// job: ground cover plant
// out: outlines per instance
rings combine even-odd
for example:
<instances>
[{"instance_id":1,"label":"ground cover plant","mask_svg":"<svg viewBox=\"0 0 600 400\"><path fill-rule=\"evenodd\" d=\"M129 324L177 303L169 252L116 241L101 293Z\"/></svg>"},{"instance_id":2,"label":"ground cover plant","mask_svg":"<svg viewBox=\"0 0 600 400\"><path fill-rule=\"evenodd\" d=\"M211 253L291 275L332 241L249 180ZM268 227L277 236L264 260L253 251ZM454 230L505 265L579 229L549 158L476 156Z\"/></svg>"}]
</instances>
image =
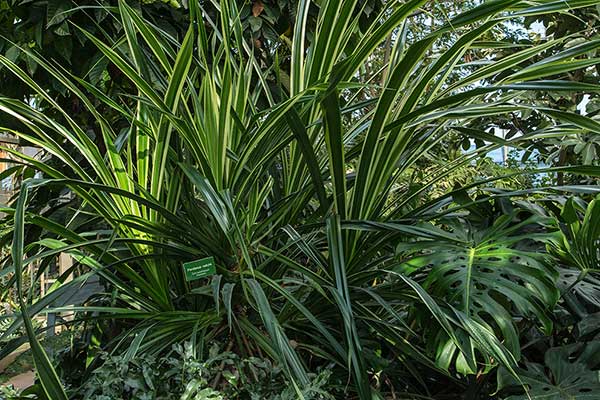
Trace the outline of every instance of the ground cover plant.
<instances>
[{"instance_id":1,"label":"ground cover plant","mask_svg":"<svg viewBox=\"0 0 600 400\"><path fill-rule=\"evenodd\" d=\"M80 108L76 115L36 80L25 64L0 54L0 66L27 87L28 98L0 97L0 113L11 122L3 129L43 152L34 158L7 146L13 174L23 180L11 204L4 206L2 241L11 250L2 261L1 277L18 301L10 324L2 329L0 359L28 340L39 379L25 394L40 399L95 398L269 399L390 398L525 398L549 392L556 397L589 398L598 384L597 325L600 302L600 225L597 178L600 172L593 142L562 157L551 141L600 135L600 123L593 112L587 115L553 105L545 95L592 98L600 89L596 67L600 38L593 28L581 37L573 34L514 44L496 40L494 35L515 21L575 13L595 6L594 0L469 2L420 29L432 1L378 2L376 17L365 18L366 4L352 0L301 1L295 4L288 35L249 37L243 6L233 1L190 2L186 2L184 29L167 30L127 1L97 6L117 31L85 28L74 22L68 28L96 49L102 64L120 77L119 91L109 90L105 84L30 47L17 46L22 57L32 63ZM64 322L82 332L64 351L48 356L38 338L45 328L31 322L37 314L75 311L75 319ZM482 159L502 145L547 156L557 150L558 163L535 167L488 168ZM32 284L60 253L70 254L76 262L42 297ZM214 256L216 271L211 277L189 282L181 263ZM103 288L80 305L61 304L62 294L81 289L89 278L98 276ZM489 132L511 121L523 121L533 115L537 124L515 124L515 132L502 138ZM583 70L588 79L570 79L572 73ZM525 177L535 174L551 176L537 181ZM502 57L492 51L499 48L511 49ZM583 372L574 376L562 373L570 368ZM252 13L263 13L255 1ZM534 377L542 369L548 379Z\"/></svg>"}]
</instances>

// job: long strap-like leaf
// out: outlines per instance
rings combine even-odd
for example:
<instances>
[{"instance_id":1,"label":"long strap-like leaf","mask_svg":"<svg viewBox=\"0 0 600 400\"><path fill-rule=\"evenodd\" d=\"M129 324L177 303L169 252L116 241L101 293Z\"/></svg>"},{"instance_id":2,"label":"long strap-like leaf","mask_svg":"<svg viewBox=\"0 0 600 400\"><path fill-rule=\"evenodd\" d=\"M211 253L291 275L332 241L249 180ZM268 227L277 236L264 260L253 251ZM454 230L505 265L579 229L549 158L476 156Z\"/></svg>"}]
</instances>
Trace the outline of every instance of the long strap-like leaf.
<instances>
[{"instance_id":1,"label":"long strap-like leaf","mask_svg":"<svg viewBox=\"0 0 600 400\"><path fill-rule=\"evenodd\" d=\"M28 196L29 189L27 183L23 183L17 203L14 218L14 231L12 249L12 256L15 268L15 272L17 279L17 292L21 310L37 373L40 379L41 384L48 398L52 400L67 400L68 398L54 369L47 355L37 339L33 326L27 312L27 305L23 295L22 281L23 267L24 225L24 213Z\"/></svg>"}]
</instances>

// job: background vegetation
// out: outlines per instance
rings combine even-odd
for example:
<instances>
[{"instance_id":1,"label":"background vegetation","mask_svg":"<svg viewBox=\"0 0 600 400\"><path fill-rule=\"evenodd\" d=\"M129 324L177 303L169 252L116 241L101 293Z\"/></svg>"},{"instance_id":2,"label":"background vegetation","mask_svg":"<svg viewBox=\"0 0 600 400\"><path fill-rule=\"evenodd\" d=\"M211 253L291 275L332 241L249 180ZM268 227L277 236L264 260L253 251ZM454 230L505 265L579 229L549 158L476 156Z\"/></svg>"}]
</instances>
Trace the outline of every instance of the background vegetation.
<instances>
[{"instance_id":1,"label":"background vegetation","mask_svg":"<svg viewBox=\"0 0 600 400\"><path fill-rule=\"evenodd\" d=\"M452 2L404 1L196 2L22 2L2 0L2 68L0 107L2 129L41 149L37 158L5 146L11 156L9 172L22 182L12 202L3 207L2 244L8 249L0 271L4 298L14 302L0 334L0 359L29 341L39 380L22 395L42 399L257 399L402 398L460 399L592 398L599 387L600 238L598 81L598 7L593 0ZM75 319L63 323L76 334L65 350L48 355L39 339L46 329L34 323L36 315L75 311ZM42 296L34 283L60 253L69 253L77 262ZM181 263L209 256L216 258L217 274L200 281L186 282ZM97 276L104 288L76 306L63 301L64 294L79 290ZM502 166L491 162L487 155L504 147L515 149Z\"/></svg>"}]
</instances>

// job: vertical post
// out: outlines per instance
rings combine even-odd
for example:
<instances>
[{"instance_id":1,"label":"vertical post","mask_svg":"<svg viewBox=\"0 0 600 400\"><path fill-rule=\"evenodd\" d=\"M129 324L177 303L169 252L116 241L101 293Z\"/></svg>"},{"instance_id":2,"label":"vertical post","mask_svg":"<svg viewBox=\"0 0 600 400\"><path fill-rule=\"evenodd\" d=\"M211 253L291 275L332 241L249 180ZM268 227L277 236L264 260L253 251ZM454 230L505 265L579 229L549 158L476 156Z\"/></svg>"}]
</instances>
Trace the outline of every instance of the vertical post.
<instances>
[{"instance_id":1,"label":"vertical post","mask_svg":"<svg viewBox=\"0 0 600 400\"><path fill-rule=\"evenodd\" d=\"M73 258L69 254L65 253L60 253L58 263L58 272L60 277L65 273L72 267L74 263ZM72 272L65 278L64 282L70 282L73 278L73 274ZM72 320L73 315L64 315L63 318L65 320Z\"/></svg>"},{"instance_id":2,"label":"vertical post","mask_svg":"<svg viewBox=\"0 0 600 400\"><path fill-rule=\"evenodd\" d=\"M72 258L69 254L65 253L60 253L58 257L58 277L62 276L65 273L72 267L74 263ZM47 328L48 326L47 336L54 336L56 332L56 323L57 315L54 313L49 313L47 317ZM65 278L64 282L72 281L73 277L73 273L71 273ZM49 283L57 280L55 279L47 279L48 284ZM67 315L64 319L70 318Z\"/></svg>"},{"instance_id":3,"label":"vertical post","mask_svg":"<svg viewBox=\"0 0 600 400\"><path fill-rule=\"evenodd\" d=\"M42 272L40 275L40 297L41 297L45 296L46 292L46 287L47 283L45 278L46 276L46 272Z\"/></svg>"},{"instance_id":4,"label":"vertical post","mask_svg":"<svg viewBox=\"0 0 600 400\"><path fill-rule=\"evenodd\" d=\"M73 266L73 261L72 257L68 254L64 253L60 253L58 263L58 270L59 276L61 276ZM71 273L65 280L65 282L67 282L73 279L73 274Z\"/></svg>"}]
</instances>

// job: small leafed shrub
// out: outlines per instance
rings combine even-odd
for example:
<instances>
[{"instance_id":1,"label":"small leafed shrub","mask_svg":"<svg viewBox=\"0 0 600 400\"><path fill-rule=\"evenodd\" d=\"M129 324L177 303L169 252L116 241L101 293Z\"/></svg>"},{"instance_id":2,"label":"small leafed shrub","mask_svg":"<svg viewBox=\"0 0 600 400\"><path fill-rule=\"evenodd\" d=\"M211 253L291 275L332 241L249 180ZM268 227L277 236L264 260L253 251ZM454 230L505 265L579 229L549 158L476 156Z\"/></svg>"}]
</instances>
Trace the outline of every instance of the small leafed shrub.
<instances>
[{"instance_id":1,"label":"small leafed shrub","mask_svg":"<svg viewBox=\"0 0 600 400\"><path fill-rule=\"evenodd\" d=\"M114 356L104 353L100 356L103 364L92 372L91 376L73 397L88 400L130 399L135 400L204 400L249 399L291 400L296 398L296 393L286 380L281 368L273 364L268 360L255 357L244 359L231 352L221 352L217 344L213 345L206 360L199 360L195 355L195 350L189 341L181 345L174 345L170 354L163 357L156 357L148 353L138 354L132 357L125 355ZM325 371L313 377L311 384L303 390L304 398L315 400L334 398L323 389L329 379L329 372Z\"/></svg>"}]
</instances>

